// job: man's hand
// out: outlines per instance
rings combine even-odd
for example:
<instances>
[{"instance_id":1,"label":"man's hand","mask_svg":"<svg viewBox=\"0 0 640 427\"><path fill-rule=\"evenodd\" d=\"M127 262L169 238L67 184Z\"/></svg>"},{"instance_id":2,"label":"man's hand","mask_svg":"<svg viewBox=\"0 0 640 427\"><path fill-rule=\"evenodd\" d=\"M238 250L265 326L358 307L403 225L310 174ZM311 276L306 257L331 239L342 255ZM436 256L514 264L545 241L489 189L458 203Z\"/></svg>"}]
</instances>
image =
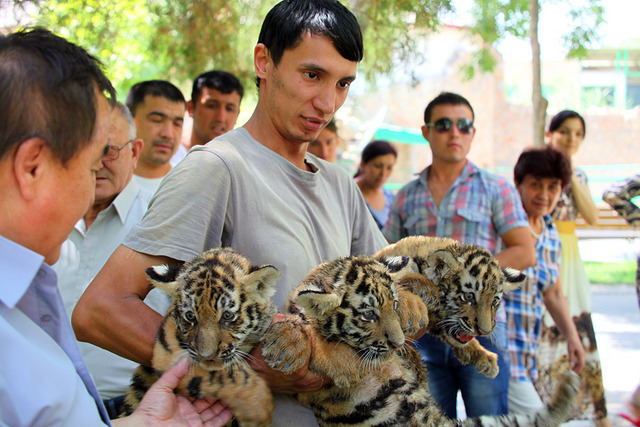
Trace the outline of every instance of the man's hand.
<instances>
[{"instance_id":1,"label":"man's hand","mask_svg":"<svg viewBox=\"0 0 640 427\"><path fill-rule=\"evenodd\" d=\"M251 350L250 366L265 380L274 393L292 394L302 392L316 391L321 388L323 384L328 384L331 380L319 376L309 371L308 370L310 357L306 357L301 367L290 374L286 374L281 371L273 369L267 364L262 353L263 343L260 343ZM281 314L277 314L272 323L288 321L293 317ZM307 341L308 351L298 353L311 354L312 345L311 338L305 333Z\"/></svg>"},{"instance_id":2,"label":"man's hand","mask_svg":"<svg viewBox=\"0 0 640 427\"><path fill-rule=\"evenodd\" d=\"M201 426L212 427L223 427L232 417L232 413L221 400L213 399L203 399L191 400L185 397L175 395L174 390L180 380L186 373L188 369L188 361L184 359L169 370L148 390L137 409L131 416L113 421L113 425L126 426L142 425L165 426L180 426L197 427Z\"/></svg>"}]
</instances>

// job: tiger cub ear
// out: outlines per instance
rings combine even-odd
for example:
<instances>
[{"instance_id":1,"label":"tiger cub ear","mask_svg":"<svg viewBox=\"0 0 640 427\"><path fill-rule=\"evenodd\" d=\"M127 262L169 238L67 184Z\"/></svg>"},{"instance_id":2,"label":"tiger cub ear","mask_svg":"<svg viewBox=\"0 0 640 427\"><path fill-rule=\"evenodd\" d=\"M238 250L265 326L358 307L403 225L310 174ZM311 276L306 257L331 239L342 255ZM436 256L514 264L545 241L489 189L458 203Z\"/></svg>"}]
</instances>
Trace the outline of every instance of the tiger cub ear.
<instances>
[{"instance_id":1,"label":"tiger cub ear","mask_svg":"<svg viewBox=\"0 0 640 427\"><path fill-rule=\"evenodd\" d=\"M409 273L415 273L419 272L418 268L416 264L411 257L407 256L382 256L376 259L387 267L390 273L395 274L401 273L403 275Z\"/></svg>"},{"instance_id":2,"label":"tiger cub ear","mask_svg":"<svg viewBox=\"0 0 640 427\"><path fill-rule=\"evenodd\" d=\"M419 273L419 268L415 261L411 257L405 256L383 256L375 259L387 267L392 278L396 282L400 280L408 274Z\"/></svg>"},{"instance_id":3,"label":"tiger cub ear","mask_svg":"<svg viewBox=\"0 0 640 427\"><path fill-rule=\"evenodd\" d=\"M427 258L427 265L423 272L427 278L437 285L443 277L457 267L459 263L455 256L447 249L440 249L431 253Z\"/></svg>"},{"instance_id":4,"label":"tiger cub ear","mask_svg":"<svg viewBox=\"0 0 640 427\"><path fill-rule=\"evenodd\" d=\"M501 269L506 280L503 286L503 291L508 292L513 291L519 288L524 282L527 276L519 270L507 267Z\"/></svg>"},{"instance_id":5,"label":"tiger cub ear","mask_svg":"<svg viewBox=\"0 0 640 427\"><path fill-rule=\"evenodd\" d=\"M312 281L307 283L305 287L299 291L295 301L304 308L306 314L314 318L318 318L328 311L338 307L342 301L342 294L339 295L335 293L327 291L326 287L323 284Z\"/></svg>"},{"instance_id":6,"label":"tiger cub ear","mask_svg":"<svg viewBox=\"0 0 640 427\"><path fill-rule=\"evenodd\" d=\"M171 265L165 264L163 265L153 266L146 269L145 272L150 282L153 286L163 290L168 296L173 296L177 285L176 279L181 267L180 265Z\"/></svg>"},{"instance_id":7,"label":"tiger cub ear","mask_svg":"<svg viewBox=\"0 0 640 427\"><path fill-rule=\"evenodd\" d=\"M276 289L275 288L276 283L280 280L281 274L274 266L268 265L264 265L257 268L242 279L244 287L248 292L254 295L258 295L266 300L271 298L275 293Z\"/></svg>"}]
</instances>

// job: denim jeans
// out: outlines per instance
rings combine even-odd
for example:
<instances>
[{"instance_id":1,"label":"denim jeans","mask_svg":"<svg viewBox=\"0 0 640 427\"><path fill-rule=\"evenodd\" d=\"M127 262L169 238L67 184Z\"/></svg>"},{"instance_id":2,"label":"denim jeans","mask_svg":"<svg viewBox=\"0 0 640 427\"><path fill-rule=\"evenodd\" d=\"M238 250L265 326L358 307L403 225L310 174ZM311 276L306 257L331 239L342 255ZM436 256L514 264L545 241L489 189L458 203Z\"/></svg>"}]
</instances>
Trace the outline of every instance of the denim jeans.
<instances>
[{"instance_id":1,"label":"denim jeans","mask_svg":"<svg viewBox=\"0 0 640 427\"><path fill-rule=\"evenodd\" d=\"M489 350L498 354L498 364L500 372L496 378L489 378L478 372L472 364L464 365L456 359L450 346L443 343L440 339L427 334L418 340L415 345L427 367L427 375L430 392L446 415L451 418L457 418L456 404L458 390L460 390L464 401L467 417L477 417L483 415L503 415L508 413L508 390L510 374L506 340L506 327L504 323L498 322L494 331L489 337L477 337L480 343Z\"/></svg>"}]
</instances>

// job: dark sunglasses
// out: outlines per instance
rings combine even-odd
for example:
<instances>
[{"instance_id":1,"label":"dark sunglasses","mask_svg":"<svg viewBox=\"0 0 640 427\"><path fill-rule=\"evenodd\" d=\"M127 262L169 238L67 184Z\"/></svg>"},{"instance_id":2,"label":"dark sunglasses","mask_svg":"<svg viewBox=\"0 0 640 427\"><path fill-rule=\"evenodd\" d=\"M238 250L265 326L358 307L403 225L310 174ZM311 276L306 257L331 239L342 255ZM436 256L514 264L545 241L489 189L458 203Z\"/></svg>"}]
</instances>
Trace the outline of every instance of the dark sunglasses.
<instances>
[{"instance_id":1,"label":"dark sunglasses","mask_svg":"<svg viewBox=\"0 0 640 427\"><path fill-rule=\"evenodd\" d=\"M452 119L444 117L439 119L433 123L426 123L426 126L433 127L436 132L441 133L447 132L451 130L453 126L454 122ZM465 134L469 134L474 127L473 123L470 119L462 118L456 121L455 123L460 133Z\"/></svg>"}]
</instances>

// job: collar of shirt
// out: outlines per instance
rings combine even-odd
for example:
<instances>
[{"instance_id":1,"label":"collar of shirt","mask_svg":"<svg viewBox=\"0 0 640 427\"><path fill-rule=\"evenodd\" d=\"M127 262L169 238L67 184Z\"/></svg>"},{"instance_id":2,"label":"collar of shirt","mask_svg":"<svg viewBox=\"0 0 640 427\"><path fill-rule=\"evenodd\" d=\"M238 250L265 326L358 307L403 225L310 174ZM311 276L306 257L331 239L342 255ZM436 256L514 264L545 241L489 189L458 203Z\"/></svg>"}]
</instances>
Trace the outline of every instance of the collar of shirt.
<instances>
[{"instance_id":1,"label":"collar of shirt","mask_svg":"<svg viewBox=\"0 0 640 427\"><path fill-rule=\"evenodd\" d=\"M0 301L8 307L13 308L22 298L40 269L44 264L44 257L0 235L0 279L5 285L0 287Z\"/></svg>"},{"instance_id":2,"label":"collar of shirt","mask_svg":"<svg viewBox=\"0 0 640 427\"><path fill-rule=\"evenodd\" d=\"M480 169L474 164L468 160L464 168L461 173L458 177L453 185L455 186L458 182L463 182L469 179L473 175L480 173ZM422 170L419 174L418 178L421 184L426 188L427 186L427 180L428 174L431 169L432 165L428 165L424 170Z\"/></svg>"},{"instance_id":3,"label":"collar of shirt","mask_svg":"<svg viewBox=\"0 0 640 427\"><path fill-rule=\"evenodd\" d=\"M117 195L112 204L103 211L98 214L99 216L111 209L115 209L115 211L122 224L125 224L126 219L131 207L136 199L137 196L140 191L148 192L148 190L144 189L132 178L125 188ZM87 231L84 220L84 218L81 218L74 227L78 231L84 236Z\"/></svg>"},{"instance_id":4,"label":"collar of shirt","mask_svg":"<svg viewBox=\"0 0 640 427\"><path fill-rule=\"evenodd\" d=\"M139 191L146 191L141 188L135 180L131 179L127 185L118 195L112 204L116 210L121 221L124 224L129 211L137 196Z\"/></svg>"}]
</instances>

